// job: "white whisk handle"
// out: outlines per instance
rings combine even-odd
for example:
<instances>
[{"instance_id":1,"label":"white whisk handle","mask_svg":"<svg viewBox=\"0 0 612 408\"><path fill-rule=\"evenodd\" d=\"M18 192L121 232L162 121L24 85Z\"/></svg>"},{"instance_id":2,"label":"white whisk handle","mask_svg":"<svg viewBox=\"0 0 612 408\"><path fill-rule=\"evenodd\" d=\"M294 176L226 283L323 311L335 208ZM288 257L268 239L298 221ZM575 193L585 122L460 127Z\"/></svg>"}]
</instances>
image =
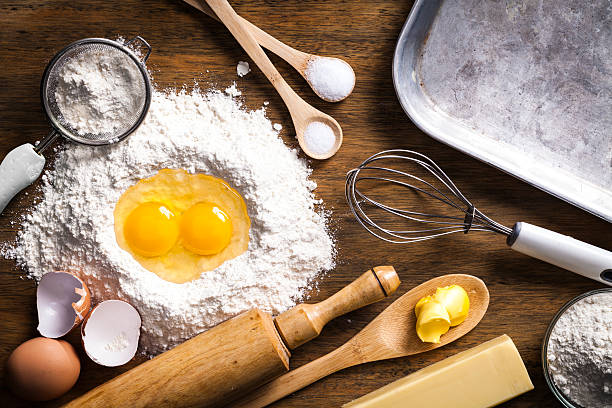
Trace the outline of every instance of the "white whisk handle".
<instances>
[{"instance_id":1,"label":"white whisk handle","mask_svg":"<svg viewBox=\"0 0 612 408\"><path fill-rule=\"evenodd\" d=\"M605 284L612 286L612 252L600 248L575 239L569 236L560 234L525 222L517 222L514 227L512 235L508 236L508 243L512 249L522 253L576 273Z\"/></svg>"},{"instance_id":2,"label":"white whisk handle","mask_svg":"<svg viewBox=\"0 0 612 408\"><path fill-rule=\"evenodd\" d=\"M36 180L40 175L44 167L45 162L45 158L34 150L34 146L30 144L24 144L10 151L3 160L0 166L0 214L4 210L7 205L16 194Z\"/></svg>"}]
</instances>

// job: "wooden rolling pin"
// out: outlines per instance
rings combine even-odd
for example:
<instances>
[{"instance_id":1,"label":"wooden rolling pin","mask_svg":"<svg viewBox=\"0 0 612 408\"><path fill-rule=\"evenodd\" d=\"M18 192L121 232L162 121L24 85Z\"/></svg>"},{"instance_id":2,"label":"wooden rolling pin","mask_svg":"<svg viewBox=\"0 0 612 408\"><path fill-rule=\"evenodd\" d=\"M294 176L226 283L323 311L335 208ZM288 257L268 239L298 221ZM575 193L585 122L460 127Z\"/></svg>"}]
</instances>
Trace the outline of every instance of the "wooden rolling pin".
<instances>
[{"instance_id":1,"label":"wooden rolling pin","mask_svg":"<svg viewBox=\"0 0 612 408\"><path fill-rule=\"evenodd\" d=\"M253 309L224 322L205 332L99 386L64 406L73 408L94 407L98 408L121 407L216 407L225 405L288 371L290 353L288 348L292 349L318 336L325 324L334 318L382 299L395 291L400 282L397 274L392 266L380 266L367 271L350 284L326 300L316 304L301 304L274 318L258 309Z\"/></svg>"}]
</instances>

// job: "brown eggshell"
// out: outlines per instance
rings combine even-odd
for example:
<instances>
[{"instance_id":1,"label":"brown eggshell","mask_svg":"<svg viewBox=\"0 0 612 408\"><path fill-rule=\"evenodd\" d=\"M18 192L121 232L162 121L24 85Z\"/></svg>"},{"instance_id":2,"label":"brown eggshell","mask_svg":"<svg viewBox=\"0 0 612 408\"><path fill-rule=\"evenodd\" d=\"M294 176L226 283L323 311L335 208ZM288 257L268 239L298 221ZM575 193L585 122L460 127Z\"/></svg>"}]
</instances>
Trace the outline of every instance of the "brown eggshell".
<instances>
[{"instance_id":1,"label":"brown eggshell","mask_svg":"<svg viewBox=\"0 0 612 408\"><path fill-rule=\"evenodd\" d=\"M78 379L80 371L80 362L74 348L66 341L39 337L27 341L16 348L11 354L6 364L6 373L9 387L17 396L30 401L45 401L59 397L71 389Z\"/></svg>"},{"instance_id":2,"label":"brown eggshell","mask_svg":"<svg viewBox=\"0 0 612 408\"><path fill-rule=\"evenodd\" d=\"M77 316L75 318L75 326L79 324L88 314L90 310L91 306L91 294L88 288L82 279L77 276L72 274L77 278L81 284L83 288L75 288L75 293L81 296L78 302L72 303L73 308Z\"/></svg>"}]
</instances>

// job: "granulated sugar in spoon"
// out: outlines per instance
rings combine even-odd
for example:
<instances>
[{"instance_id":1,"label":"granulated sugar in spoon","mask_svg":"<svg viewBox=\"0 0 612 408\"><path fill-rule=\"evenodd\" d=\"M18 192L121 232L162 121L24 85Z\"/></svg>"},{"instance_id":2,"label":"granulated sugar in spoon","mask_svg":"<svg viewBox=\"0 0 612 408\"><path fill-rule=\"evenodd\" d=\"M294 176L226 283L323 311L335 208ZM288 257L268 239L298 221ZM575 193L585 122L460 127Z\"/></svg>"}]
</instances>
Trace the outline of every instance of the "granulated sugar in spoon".
<instances>
[{"instance_id":1,"label":"granulated sugar in spoon","mask_svg":"<svg viewBox=\"0 0 612 408\"><path fill-rule=\"evenodd\" d=\"M317 95L322 99L329 102L339 102L351 94L355 85L355 74L350 64L340 58L326 57L299 51L285 44L240 16L237 16L243 26L261 46L271 51L283 59L298 71ZM217 15L201 0L183 0L188 4L219 21Z\"/></svg>"},{"instance_id":2,"label":"granulated sugar in spoon","mask_svg":"<svg viewBox=\"0 0 612 408\"><path fill-rule=\"evenodd\" d=\"M239 17L226 0L207 0L208 4L268 79L275 88L285 103L291 115L300 147L310 157L321 160L329 158L337 152L341 145L343 137L341 127L334 118L316 109L299 97L281 76L258 43L243 23L244 20Z\"/></svg>"}]
</instances>

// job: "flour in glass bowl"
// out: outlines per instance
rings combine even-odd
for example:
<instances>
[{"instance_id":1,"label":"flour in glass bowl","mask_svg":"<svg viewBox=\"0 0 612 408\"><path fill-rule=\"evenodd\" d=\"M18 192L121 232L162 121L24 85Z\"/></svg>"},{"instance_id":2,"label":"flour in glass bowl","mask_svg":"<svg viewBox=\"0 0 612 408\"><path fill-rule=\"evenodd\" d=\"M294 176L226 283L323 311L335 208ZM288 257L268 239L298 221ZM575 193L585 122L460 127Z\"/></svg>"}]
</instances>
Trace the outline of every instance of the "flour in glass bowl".
<instances>
[{"instance_id":1,"label":"flour in glass bowl","mask_svg":"<svg viewBox=\"0 0 612 408\"><path fill-rule=\"evenodd\" d=\"M44 273L55 270L76 270L89 287L96 302L119 298L132 304L142 316L141 351L152 356L254 306L272 313L282 312L301 300L318 275L333 268L335 251L334 243L327 228L327 214L316 209L320 201L314 197L315 182L310 179L311 171L295 150L287 147L266 117L264 110L247 111L232 97L219 92L171 91L154 91L148 116L138 130L121 143L94 148L72 144L57 153L54 169L42 175L42 197L24 218L15 243L6 244L1 254L12 259L37 281ZM145 269L117 245L113 227L113 207L123 191L141 179L152 176L163 168L182 168L189 171L210 174L225 180L244 197L252 223L248 250L243 254L202 275L198 280L183 284L167 282Z\"/></svg>"},{"instance_id":2,"label":"flour in glass bowl","mask_svg":"<svg viewBox=\"0 0 612 408\"><path fill-rule=\"evenodd\" d=\"M594 293L576 302L563 313L556 322L549 338L547 349L547 359L549 372L556 386L568 399L584 408L612 408L612 290L599 293Z\"/></svg>"}]
</instances>

